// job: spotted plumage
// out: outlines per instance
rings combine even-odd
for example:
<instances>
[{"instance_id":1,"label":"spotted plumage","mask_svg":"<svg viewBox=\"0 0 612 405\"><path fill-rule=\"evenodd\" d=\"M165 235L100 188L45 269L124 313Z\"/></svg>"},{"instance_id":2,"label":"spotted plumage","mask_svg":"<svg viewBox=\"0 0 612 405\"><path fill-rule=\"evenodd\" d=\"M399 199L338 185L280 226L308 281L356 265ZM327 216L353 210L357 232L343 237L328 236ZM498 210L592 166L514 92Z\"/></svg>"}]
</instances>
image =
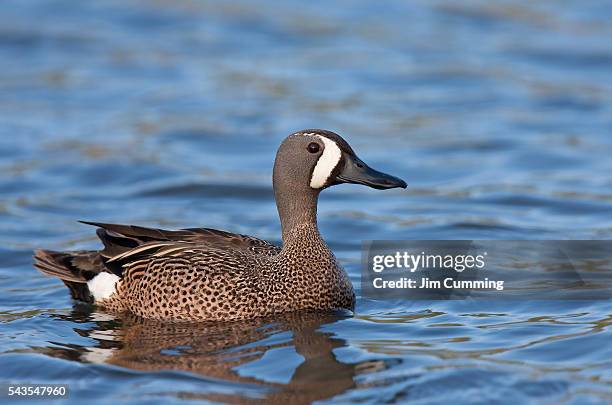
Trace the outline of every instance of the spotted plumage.
<instances>
[{"instance_id":1,"label":"spotted plumage","mask_svg":"<svg viewBox=\"0 0 612 405\"><path fill-rule=\"evenodd\" d=\"M299 310L353 309L355 301L354 291L348 277L319 233L316 218L317 199L322 189L344 182L357 183L380 189L406 186L403 180L372 170L356 156L350 146L337 133L321 130L304 130L291 135L279 146L273 172L273 185L281 223L283 244L282 248L254 237L205 228L194 228L172 231L124 225L84 222L98 227L97 234L105 247L100 251L57 252L39 249L35 254L35 266L43 272L58 277L69 287L73 298L99 305L112 312L130 312L146 318L169 320L222 320L243 319Z\"/></svg>"}]
</instances>

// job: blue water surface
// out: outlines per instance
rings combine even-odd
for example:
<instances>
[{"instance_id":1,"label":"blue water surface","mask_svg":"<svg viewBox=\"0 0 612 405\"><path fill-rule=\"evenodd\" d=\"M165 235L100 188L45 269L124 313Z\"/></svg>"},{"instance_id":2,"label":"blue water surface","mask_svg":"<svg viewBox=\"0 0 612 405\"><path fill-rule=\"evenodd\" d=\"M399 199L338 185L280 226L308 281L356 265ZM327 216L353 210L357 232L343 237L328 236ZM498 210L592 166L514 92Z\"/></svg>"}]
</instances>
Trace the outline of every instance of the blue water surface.
<instances>
[{"instance_id":1,"label":"blue water surface","mask_svg":"<svg viewBox=\"0 0 612 405\"><path fill-rule=\"evenodd\" d=\"M351 184L324 191L319 206L320 229L358 289L361 241L376 239L612 239L612 3L605 1L452 1L228 2L149 0L3 0L0 13L0 381L70 384L70 403L274 402L279 403L411 402L416 403L541 403L584 404L612 402L612 305L609 301L541 302L427 302L359 300L355 316L298 314L234 323L180 325L119 318L71 301L63 284L34 270L31 264L32 249L43 247L60 250L99 248L93 228L75 222L82 219L172 228L203 226L255 235L279 243L280 229L271 190L271 168L277 146L284 136L301 128L323 127L343 134L365 162L406 179L409 189L380 192Z\"/></svg>"}]
</instances>

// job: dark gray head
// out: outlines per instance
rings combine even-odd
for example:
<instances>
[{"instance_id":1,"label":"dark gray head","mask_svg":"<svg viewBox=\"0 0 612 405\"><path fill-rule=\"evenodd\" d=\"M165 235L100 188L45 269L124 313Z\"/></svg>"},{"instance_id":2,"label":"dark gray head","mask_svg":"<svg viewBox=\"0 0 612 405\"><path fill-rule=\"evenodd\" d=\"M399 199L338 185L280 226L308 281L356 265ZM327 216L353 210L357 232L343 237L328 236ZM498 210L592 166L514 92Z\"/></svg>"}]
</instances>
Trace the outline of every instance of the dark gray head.
<instances>
[{"instance_id":1,"label":"dark gray head","mask_svg":"<svg viewBox=\"0 0 612 405\"><path fill-rule=\"evenodd\" d=\"M406 183L398 178L372 169L356 156L355 152L345 140L334 132L318 129L307 129L295 133L286 138L279 147L276 157L274 169L274 182L285 180L290 183L297 189L311 188L319 191L330 186L342 183L349 183L362 184L377 189L406 188Z\"/></svg>"},{"instance_id":2,"label":"dark gray head","mask_svg":"<svg viewBox=\"0 0 612 405\"><path fill-rule=\"evenodd\" d=\"M276 156L273 173L273 182L276 200L283 225L283 233L287 231L286 220L302 215L304 211L311 210L316 214L316 198L321 190L340 183L352 183L365 185L377 189L406 188L406 183L398 178L372 169L356 156L355 152L345 140L334 132L318 129L307 129L295 133L289 136L281 143Z\"/></svg>"}]
</instances>

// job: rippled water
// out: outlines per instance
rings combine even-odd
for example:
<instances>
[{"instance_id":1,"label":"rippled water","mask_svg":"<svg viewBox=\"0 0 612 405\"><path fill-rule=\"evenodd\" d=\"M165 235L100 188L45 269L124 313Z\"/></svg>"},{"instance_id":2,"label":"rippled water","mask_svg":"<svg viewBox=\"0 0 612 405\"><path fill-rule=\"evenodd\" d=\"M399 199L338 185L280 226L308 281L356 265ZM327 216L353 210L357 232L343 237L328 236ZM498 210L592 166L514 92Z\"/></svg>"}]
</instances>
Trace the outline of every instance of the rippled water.
<instances>
[{"instance_id":1,"label":"rippled water","mask_svg":"<svg viewBox=\"0 0 612 405\"><path fill-rule=\"evenodd\" d=\"M177 325L116 318L71 302L63 284L31 268L32 248L70 249L98 247L93 230L75 222L83 219L167 227L205 226L256 235L279 243L280 232L270 185L271 165L279 140L294 130L310 127L332 128L345 136L366 163L407 179L409 189L380 192L356 186L341 186L325 192L320 203L320 229L359 288L360 243L365 239L612 239L612 5L607 1L528 2L510 1L320 2L212 3L196 1L38 1L4 0L0 14L0 380L16 382L69 383L74 402L139 401L145 403L197 400L240 402L275 400L280 403L413 401L418 403L493 402L599 403L612 401L611 302L422 302L359 300L355 316L299 314L228 324Z\"/></svg>"}]
</instances>

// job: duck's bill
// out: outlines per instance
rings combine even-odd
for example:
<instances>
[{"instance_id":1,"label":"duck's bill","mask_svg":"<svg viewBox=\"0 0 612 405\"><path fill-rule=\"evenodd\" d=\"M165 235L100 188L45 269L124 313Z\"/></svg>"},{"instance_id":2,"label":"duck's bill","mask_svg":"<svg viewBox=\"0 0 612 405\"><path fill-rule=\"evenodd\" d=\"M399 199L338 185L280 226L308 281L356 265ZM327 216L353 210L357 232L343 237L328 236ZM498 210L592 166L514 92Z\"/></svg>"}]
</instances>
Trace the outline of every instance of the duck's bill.
<instances>
[{"instance_id":1,"label":"duck's bill","mask_svg":"<svg viewBox=\"0 0 612 405\"><path fill-rule=\"evenodd\" d=\"M336 178L339 183L352 183L365 185L377 189L406 188L407 186L406 182L399 178L385 173L380 172L371 168L362 161L356 156L351 156L345 153L344 158L344 166Z\"/></svg>"}]
</instances>

